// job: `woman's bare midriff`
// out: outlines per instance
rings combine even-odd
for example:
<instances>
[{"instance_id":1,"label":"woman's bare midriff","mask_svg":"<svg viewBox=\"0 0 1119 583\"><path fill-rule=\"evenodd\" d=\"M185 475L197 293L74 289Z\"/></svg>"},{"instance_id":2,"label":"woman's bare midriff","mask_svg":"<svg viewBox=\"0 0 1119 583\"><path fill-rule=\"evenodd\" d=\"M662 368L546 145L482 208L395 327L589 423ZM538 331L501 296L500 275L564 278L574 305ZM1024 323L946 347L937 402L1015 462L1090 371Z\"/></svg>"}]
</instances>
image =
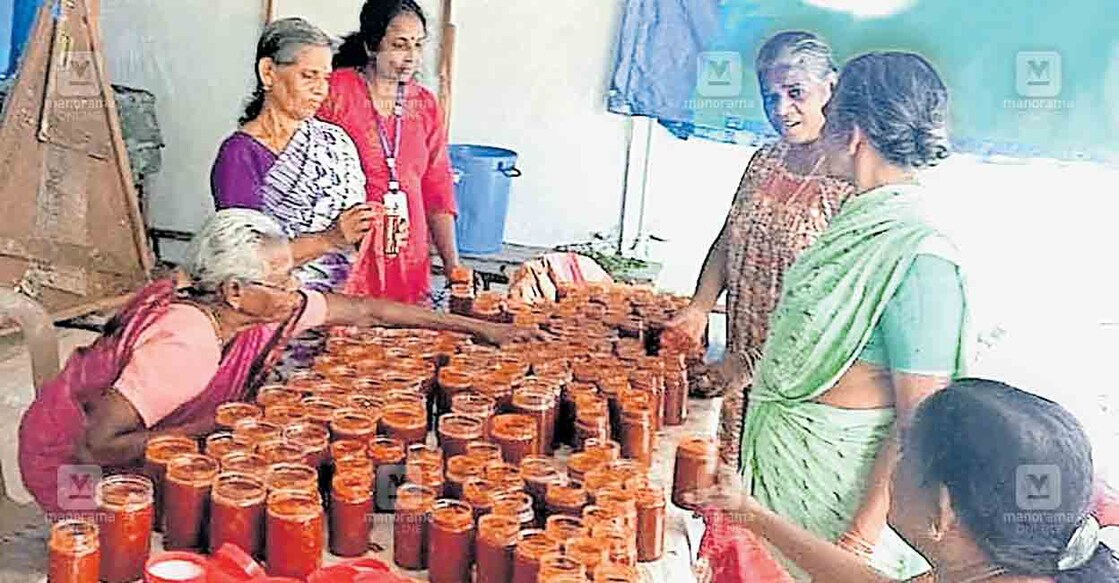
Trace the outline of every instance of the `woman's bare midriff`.
<instances>
[{"instance_id":1,"label":"woman's bare midriff","mask_svg":"<svg viewBox=\"0 0 1119 583\"><path fill-rule=\"evenodd\" d=\"M871 409L893 407L895 402L890 370L857 359L853 364L834 386L817 398L816 402L838 408L849 409Z\"/></svg>"}]
</instances>

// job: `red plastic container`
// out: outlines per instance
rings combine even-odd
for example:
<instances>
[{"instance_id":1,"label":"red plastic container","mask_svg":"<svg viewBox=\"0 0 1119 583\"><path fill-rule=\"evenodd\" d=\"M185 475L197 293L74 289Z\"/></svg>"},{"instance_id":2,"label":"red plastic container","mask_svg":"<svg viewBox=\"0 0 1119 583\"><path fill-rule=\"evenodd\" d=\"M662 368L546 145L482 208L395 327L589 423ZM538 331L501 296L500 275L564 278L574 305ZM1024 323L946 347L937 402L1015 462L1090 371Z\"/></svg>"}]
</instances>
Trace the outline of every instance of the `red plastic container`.
<instances>
[{"instance_id":1,"label":"red plastic container","mask_svg":"<svg viewBox=\"0 0 1119 583\"><path fill-rule=\"evenodd\" d=\"M171 551L157 554L149 558L144 569L144 583L209 583L211 568L208 560L204 555L182 551Z\"/></svg>"}]
</instances>

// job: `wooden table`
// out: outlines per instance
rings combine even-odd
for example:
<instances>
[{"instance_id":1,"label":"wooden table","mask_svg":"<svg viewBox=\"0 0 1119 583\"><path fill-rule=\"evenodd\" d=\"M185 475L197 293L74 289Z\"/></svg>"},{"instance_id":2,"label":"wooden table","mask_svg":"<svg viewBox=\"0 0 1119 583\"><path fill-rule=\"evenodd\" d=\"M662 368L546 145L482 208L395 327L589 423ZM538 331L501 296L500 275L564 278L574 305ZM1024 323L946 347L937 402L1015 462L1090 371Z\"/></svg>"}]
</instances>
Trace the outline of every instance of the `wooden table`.
<instances>
[{"instance_id":1,"label":"wooden table","mask_svg":"<svg viewBox=\"0 0 1119 583\"><path fill-rule=\"evenodd\" d=\"M508 243L503 243L502 248L498 253L482 255L470 254L461 254L460 259L463 265L470 268L481 278L484 288L488 290L492 284L507 284L517 268L526 262L555 251L555 248ZM625 273L616 277L622 281L630 283L655 283L663 266L658 263L649 262L646 268ZM432 255L432 269L434 274L444 275L442 260L438 255Z\"/></svg>"}]
</instances>

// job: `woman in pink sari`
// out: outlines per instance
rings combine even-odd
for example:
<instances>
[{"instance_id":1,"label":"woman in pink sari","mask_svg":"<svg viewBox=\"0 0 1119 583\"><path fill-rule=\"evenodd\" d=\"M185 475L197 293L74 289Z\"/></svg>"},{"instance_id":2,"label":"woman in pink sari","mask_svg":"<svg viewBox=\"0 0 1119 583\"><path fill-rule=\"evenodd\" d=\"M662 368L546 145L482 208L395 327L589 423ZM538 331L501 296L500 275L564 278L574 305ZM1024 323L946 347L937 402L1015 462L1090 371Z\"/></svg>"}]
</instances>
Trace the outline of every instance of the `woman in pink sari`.
<instances>
[{"instance_id":1,"label":"woman in pink sari","mask_svg":"<svg viewBox=\"0 0 1119 583\"><path fill-rule=\"evenodd\" d=\"M375 208L384 208L387 216L397 209L404 221L387 221L373 229L357 257L346 289L350 293L414 303L427 300L430 292L430 245L434 245L448 274L459 264L455 241L455 205L446 131L435 96L413 80L419 68L427 24L421 8L412 0L367 0L361 10L359 31L347 37L334 58L329 94L317 113L320 119L345 129L356 146L365 176L366 201Z\"/></svg>"},{"instance_id":2,"label":"woman in pink sari","mask_svg":"<svg viewBox=\"0 0 1119 583\"><path fill-rule=\"evenodd\" d=\"M23 482L44 510L51 513L66 509L59 499L58 471L64 464L96 464L109 473L138 470L147 440L161 434L204 435L213 429L214 411L223 402L251 399L288 339L306 329L326 325L393 326L444 329L473 334L485 341L499 344L521 338L525 333L503 326L439 313L391 301L362 299L302 290L292 274L294 258L287 238L277 222L253 210L232 209L219 212L194 238L185 267L191 286L181 291L169 280L157 281L142 289L116 316L100 339L73 354L58 377L47 383L22 418L19 434L19 459Z\"/></svg>"}]
</instances>

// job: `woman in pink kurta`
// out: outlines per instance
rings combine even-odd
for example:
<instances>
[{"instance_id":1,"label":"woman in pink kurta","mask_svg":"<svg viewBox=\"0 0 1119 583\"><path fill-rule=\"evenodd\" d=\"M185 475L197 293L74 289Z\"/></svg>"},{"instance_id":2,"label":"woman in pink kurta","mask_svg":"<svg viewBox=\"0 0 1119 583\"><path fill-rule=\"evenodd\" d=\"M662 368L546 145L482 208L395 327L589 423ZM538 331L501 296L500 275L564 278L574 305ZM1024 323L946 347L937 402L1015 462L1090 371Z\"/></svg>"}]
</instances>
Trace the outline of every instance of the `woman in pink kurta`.
<instances>
[{"instance_id":1,"label":"woman in pink kurta","mask_svg":"<svg viewBox=\"0 0 1119 583\"><path fill-rule=\"evenodd\" d=\"M430 285L429 241L434 244L448 271L459 264L454 237L455 205L446 131L435 96L413 80L418 68L427 25L420 7L410 0L402 2L368 0L362 8L360 30L347 38L335 58L329 96L318 113L319 118L343 128L355 143L366 178L367 201L375 206L383 204L395 184L406 198L408 226L396 254L386 251L386 229L376 227L358 254L346 292L413 303L422 302L428 297ZM390 160L395 160L395 168L390 168Z\"/></svg>"}]
</instances>

